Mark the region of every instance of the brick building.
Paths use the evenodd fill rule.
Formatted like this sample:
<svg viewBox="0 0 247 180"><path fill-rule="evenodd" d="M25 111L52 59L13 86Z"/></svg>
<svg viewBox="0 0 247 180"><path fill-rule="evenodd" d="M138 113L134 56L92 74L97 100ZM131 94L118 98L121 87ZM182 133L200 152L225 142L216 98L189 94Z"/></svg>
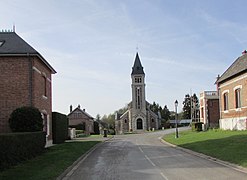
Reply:
<svg viewBox="0 0 247 180"><path fill-rule="evenodd" d="M44 58L44 57L33 48L14 32L0 32L0 101L0 133L6 133L11 132L9 125L8 120L12 111L19 107L24 106L32 106L38 108L40 111L44 120L44 129L47 133L47 142L52 143L51 127L52 113L52 89L51 91L52 83L52 74L55 74L56 72L48 62Z"/></svg>
<svg viewBox="0 0 247 180"><path fill-rule="evenodd" d="M132 100L128 105L128 109L125 113L121 114L116 114L115 129L117 134L122 134L126 132L142 132L146 130L157 129L158 129L160 124L158 120L158 116L150 109L150 103L146 101L145 88L145 75L139 56L137 52L131 74L132 84L131 83L132 91Z"/></svg>
<svg viewBox="0 0 247 180"><path fill-rule="evenodd" d="M216 91L205 91L201 93L200 94L200 122L203 122L204 124L205 129L219 127L219 120L220 116L219 109L219 99L218 92Z"/></svg>
<svg viewBox="0 0 247 180"><path fill-rule="evenodd" d="M87 113L85 109L81 109L79 104L73 111L72 108L72 104L70 107L70 113L68 115L69 122L69 126L73 126L74 127L79 125L84 131L85 134L89 134L94 133L94 118L90 115Z"/></svg>
<svg viewBox="0 0 247 180"><path fill-rule="evenodd" d="M220 128L224 129L237 130L247 130L247 53L245 50L241 56L236 59L233 63L222 75L216 82L218 87L219 96L220 112Z"/></svg>

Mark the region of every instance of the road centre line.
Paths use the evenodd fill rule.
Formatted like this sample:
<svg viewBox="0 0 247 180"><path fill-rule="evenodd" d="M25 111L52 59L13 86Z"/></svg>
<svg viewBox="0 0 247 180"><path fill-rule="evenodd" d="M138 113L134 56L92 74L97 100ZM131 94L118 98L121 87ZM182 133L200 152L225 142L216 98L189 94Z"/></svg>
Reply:
<svg viewBox="0 0 247 180"><path fill-rule="evenodd" d="M149 158L149 156L148 158L145 154L145 158L155 167L156 166Z"/></svg>
<svg viewBox="0 0 247 180"><path fill-rule="evenodd" d="M156 166L146 154L145 157L154 167ZM166 180L168 180L168 179L161 171L160 175ZM144 153L141 147L138 147L141 152Z"/></svg>
<svg viewBox="0 0 247 180"><path fill-rule="evenodd" d="M144 153L141 147L139 147L139 150L143 153Z"/></svg>
<svg viewBox="0 0 247 180"><path fill-rule="evenodd" d="M168 179L162 172L160 173L162 177L166 180L168 180Z"/></svg>

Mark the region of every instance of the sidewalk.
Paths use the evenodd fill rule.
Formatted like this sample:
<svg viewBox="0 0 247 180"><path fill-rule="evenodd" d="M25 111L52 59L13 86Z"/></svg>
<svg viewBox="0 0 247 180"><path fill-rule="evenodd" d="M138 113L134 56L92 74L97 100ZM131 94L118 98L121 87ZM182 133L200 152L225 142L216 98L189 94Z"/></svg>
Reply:
<svg viewBox="0 0 247 180"><path fill-rule="evenodd" d="M108 140L114 137L113 135L108 135L107 137L103 137L103 135L99 137L90 136L88 137L74 138L72 140L68 140L65 142L83 141L102 141L103 142Z"/></svg>

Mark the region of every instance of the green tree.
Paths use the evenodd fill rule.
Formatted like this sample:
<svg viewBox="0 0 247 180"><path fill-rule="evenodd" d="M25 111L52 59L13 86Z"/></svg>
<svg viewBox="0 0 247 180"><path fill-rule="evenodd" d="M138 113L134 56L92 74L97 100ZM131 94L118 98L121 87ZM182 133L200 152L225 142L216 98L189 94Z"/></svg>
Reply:
<svg viewBox="0 0 247 180"><path fill-rule="evenodd" d="M150 104L150 108L154 113L159 114L157 113L162 111L162 107L157 103L153 102L153 104Z"/></svg>
<svg viewBox="0 0 247 180"><path fill-rule="evenodd" d="M158 103L154 102L152 103L154 104L150 104L150 108L154 113L158 115L158 111L159 113L160 111L161 117L165 122L163 122L164 124L167 120L171 119L171 113L168 108L166 104L162 110L162 108Z"/></svg>
<svg viewBox="0 0 247 180"><path fill-rule="evenodd" d="M170 119L171 114L167 106L168 105L165 105L161 112L161 117L166 121Z"/></svg>
<svg viewBox="0 0 247 180"><path fill-rule="evenodd" d="M193 94L192 99L191 97L192 105L192 121L197 121L195 122L199 121L200 117L200 113L199 110L200 106L198 96L197 98L196 94Z"/></svg>
<svg viewBox="0 0 247 180"><path fill-rule="evenodd" d="M183 116L181 116L185 119L191 119L191 111L192 113L192 118L194 121L197 117L198 119L199 107L199 101L195 93L191 96L188 94L186 94L183 102Z"/></svg>
<svg viewBox="0 0 247 180"><path fill-rule="evenodd" d="M99 121L101 117L100 114L97 114L96 116L96 120Z"/></svg>
<svg viewBox="0 0 247 180"><path fill-rule="evenodd" d="M191 119L191 98L189 94L186 94L183 102L183 118L186 119Z"/></svg>

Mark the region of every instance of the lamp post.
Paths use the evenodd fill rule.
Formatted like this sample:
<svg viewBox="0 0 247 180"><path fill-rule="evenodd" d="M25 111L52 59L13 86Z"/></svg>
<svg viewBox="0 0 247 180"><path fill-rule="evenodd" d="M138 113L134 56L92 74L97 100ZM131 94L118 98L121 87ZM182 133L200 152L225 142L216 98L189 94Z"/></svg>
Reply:
<svg viewBox="0 0 247 180"><path fill-rule="evenodd" d="M175 120L176 124L175 133L175 138L178 138L178 129L177 116L177 110L178 102L176 99L175 104Z"/></svg>

